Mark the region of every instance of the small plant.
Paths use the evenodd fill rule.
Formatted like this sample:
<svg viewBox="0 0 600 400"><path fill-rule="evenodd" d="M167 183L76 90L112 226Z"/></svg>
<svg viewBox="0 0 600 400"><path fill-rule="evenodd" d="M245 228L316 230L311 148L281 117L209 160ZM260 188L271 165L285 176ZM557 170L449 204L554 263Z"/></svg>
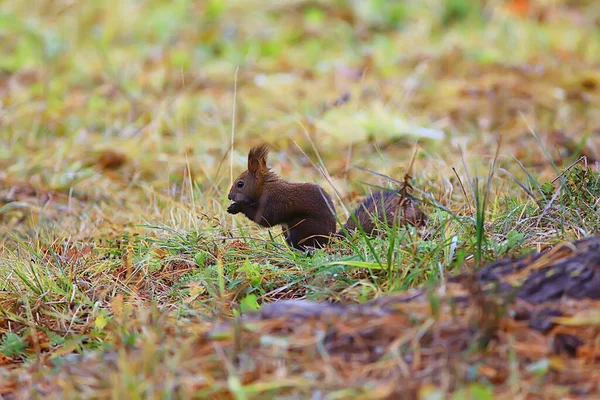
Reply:
<svg viewBox="0 0 600 400"><path fill-rule="evenodd" d="M559 211L562 218L570 218L578 226L587 231L594 232L600 231L600 173L589 168L585 168L578 164L568 172L560 181L562 184L557 187L551 182L544 183L541 187L542 195L540 201L540 208L545 209Z"/></svg>
<svg viewBox="0 0 600 400"><path fill-rule="evenodd" d="M243 315L250 312L254 312L260 310L260 306L258 303L258 299L256 295L254 294L249 294L241 300L240 304L240 308Z"/></svg>
<svg viewBox="0 0 600 400"><path fill-rule="evenodd" d="M442 26L447 26L467 20L471 16L480 13L480 7L477 2L462 0L448 0L443 3L443 9L441 17Z"/></svg>
<svg viewBox="0 0 600 400"><path fill-rule="evenodd" d="M0 352L7 357L14 358L23 355L27 347L27 343L18 335L14 333L10 332L5 335L0 344Z"/></svg>

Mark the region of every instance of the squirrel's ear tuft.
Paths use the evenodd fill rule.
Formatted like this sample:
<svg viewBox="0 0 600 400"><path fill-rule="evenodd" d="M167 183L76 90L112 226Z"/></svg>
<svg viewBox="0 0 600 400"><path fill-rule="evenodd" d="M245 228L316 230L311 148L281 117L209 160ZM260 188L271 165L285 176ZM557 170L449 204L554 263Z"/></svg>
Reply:
<svg viewBox="0 0 600 400"><path fill-rule="evenodd" d="M248 157L248 169L253 175L258 176L267 172L267 160L269 149L266 145L254 146L249 152Z"/></svg>

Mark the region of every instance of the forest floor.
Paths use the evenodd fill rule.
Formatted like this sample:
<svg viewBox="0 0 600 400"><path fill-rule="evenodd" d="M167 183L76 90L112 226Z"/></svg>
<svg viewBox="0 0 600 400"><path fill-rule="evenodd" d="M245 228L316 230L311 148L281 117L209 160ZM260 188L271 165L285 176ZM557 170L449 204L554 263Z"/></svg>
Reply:
<svg viewBox="0 0 600 400"><path fill-rule="evenodd" d="M596 1L538 0L484 1L459 0L353 1L124 1L84 2L27 0L0 4L0 398L326 398L600 398L600 321L595 284L599 282L600 222L600 6ZM331 194L341 223L368 192L407 178L429 219L425 228L399 227L373 239L359 234L308 255L288 248L278 228L268 230L226 212L232 178L245 169L248 149L262 142L271 147L270 167L288 180L318 183ZM494 263L509 257L522 261Z"/></svg>

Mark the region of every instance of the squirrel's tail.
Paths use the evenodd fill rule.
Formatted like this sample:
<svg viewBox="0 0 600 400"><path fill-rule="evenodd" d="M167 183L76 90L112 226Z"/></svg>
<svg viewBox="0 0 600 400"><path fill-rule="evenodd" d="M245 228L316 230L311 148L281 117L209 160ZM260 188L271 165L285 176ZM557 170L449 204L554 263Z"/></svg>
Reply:
<svg viewBox="0 0 600 400"><path fill-rule="evenodd" d="M336 232L334 236L345 236L345 232L351 233L357 230L359 225L366 234L372 236L374 231L379 224L387 224L390 228L396 223L404 224L408 223L414 226L419 227L423 226L427 220L427 216L423 213L417 205L415 199L409 195L403 195L396 191L379 191L368 196L358 207L346 223L343 228Z"/></svg>

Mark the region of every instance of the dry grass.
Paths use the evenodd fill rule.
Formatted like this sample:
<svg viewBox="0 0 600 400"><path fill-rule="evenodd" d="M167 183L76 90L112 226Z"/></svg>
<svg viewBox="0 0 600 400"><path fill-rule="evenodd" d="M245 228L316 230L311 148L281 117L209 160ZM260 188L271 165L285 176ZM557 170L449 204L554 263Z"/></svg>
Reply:
<svg viewBox="0 0 600 400"><path fill-rule="evenodd" d="M358 304L429 283L446 282L456 271L471 271L480 264L600 233L598 165L600 158L600 95L598 7L594 2L491 1L317 2L124 1L109 0L100 5L59 1L13 2L0 5L0 289L0 394L7 397L100 398L210 397L383 398L404 389L425 399L454 390L456 396L561 397L560 390L573 396L594 377L597 320L582 333L588 353L582 357L554 356L552 338L504 317L492 347L473 349L468 306L449 312L450 303L410 303L399 313L300 324L289 318L266 321L240 336L241 327L230 318L285 299ZM388 184L368 169L400 180L407 172L430 218L425 230L401 229L370 241L360 235L308 257L286 248L278 230L266 231L225 213L231 177L244 168L247 149L264 141L273 148L270 162L276 172L290 180L318 182L332 194L341 222L369 188ZM342 341L373 328L367 339L385 343L365 353L352 339L331 352L331 334ZM593 302L565 300L561 306L567 316L593 306ZM214 327L229 320L235 330L215 338ZM577 160L588 170L568 168Z"/></svg>

